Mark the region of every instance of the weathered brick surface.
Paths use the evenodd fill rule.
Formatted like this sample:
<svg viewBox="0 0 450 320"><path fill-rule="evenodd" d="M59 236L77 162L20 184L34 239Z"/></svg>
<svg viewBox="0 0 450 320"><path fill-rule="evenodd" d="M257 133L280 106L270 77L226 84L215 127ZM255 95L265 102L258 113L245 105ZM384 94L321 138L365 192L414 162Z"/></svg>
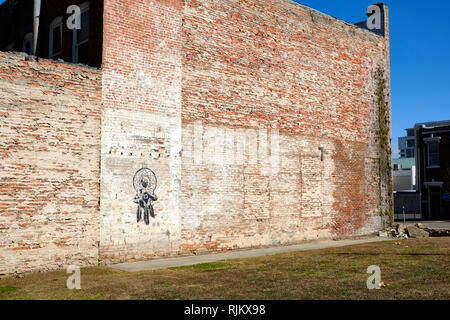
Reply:
<svg viewBox="0 0 450 320"><path fill-rule="evenodd" d="M184 20L182 109L183 133L182 191L184 196L181 204L183 235L181 250L193 252L296 242L306 239L329 238L374 232L381 227L378 182L377 108L375 93L377 82L375 75L377 67L383 68L389 78L388 40L292 2L282 0L241 1L225 0L221 1L187 0ZM254 164L249 157L252 152L261 154L261 142L267 139L257 133L262 130L280 130L277 165L262 171L263 156ZM257 144L248 143L245 152L245 162L216 165L213 157L232 157L239 152L235 145L224 143L230 135L246 140L242 128L257 135ZM208 144L220 145L211 160ZM224 135L207 133L218 128ZM208 157L198 162L199 152ZM319 147L325 148L322 162ZM270 146L268 153L272 154L274 146Z"/></svg>
<svg viewBox="0 0 450 320"><path fill-rule="evenodd" d="M376 87L375 70L380 67L388 72L388 40L289 1L196 1L184 1L183 12L180 2L149 1L145 6L138 1L105 4L104 108L126 109L119 113L107 112L104 117L102 152L102 196L101 259L106 262L131 260L149 257L296 242L307 239L327 238L370 233L381 227L378 187L378 166ZM130 200L133 195L130 182L134 171L144 166L154 169L160 182L181 181L181 189L176 185L162 186L161 194L181 191L181 195L154 203L158 216L149 227L135 222L135 207ZM160 134L167 138L161 141L167 159L158 155L155 160L153 142ZM177 155L182 144L181 175ZM147 26L149 32L142 34L138 24ZM129 13L128 20L116 19ZM323 162L319 146L325 150ZM182 129L175 127L181 119Z"/></svg>
<svg viewBox="0 0 450 320"><path fill-rule="evenodd" d="M377 89L377 69L384 70L389 93L389 37L383 38L287 0L184 0L107 0L104 7L103 71L47 62L24 61L21 56L2 54L0 61L0 89L7 99L0 102L2 121L0 136L1 177L0 194L1 272L8 273L18 266L25 270L59 267L64 263L79 260L86 263L130 261L163 256L298 242L306 240L365 234L378 230L383 225L379 213L387 207L380 199L389 197L385 182L380 184ZM154 207L156 215L148 224L136 221L135 191L131 180L140 168L151 168L159 178Z"/></svg>
<svg viewBox="0 0 450 320"><path fill-rule="evenodd" d="M104 17L103 98L101 203L100 250L100 260L106 263L140 259L171 254L178 250L180 239L180 218L179 207L181 172L181 61L182 33L182 1L150 1L146 0L130 1L105 1ZM159 182L155 192L159 199L154 204L156 218L151 218L150 226L136 220L137 204L133 202L136 192L133 187L132 180L135 172L142 168L151 168L155 173Z"/></svg>
<svg viewBox="0 0 450 320"><path fill-rule="evenodd" d="M18 54L0 53L0 242L0 274L43 269L56 269L69 264L88 265L98 262L99 200L101 74L99 70L41 60L38 62Z"/></svg>

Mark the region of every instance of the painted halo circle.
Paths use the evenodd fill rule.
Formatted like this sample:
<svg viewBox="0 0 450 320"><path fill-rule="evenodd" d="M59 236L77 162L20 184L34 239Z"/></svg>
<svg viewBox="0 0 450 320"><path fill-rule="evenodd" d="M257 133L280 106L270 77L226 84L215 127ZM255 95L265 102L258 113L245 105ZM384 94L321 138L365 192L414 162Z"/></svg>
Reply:
<svg viewBox="0 0 450 320"><path fill-rule="evenodd" d="M155 173L150 169L146 168L142 168L136 172L133 178L133 184L134 188L137 193L142 193L146 192L153 195L157 185L157 179Z"/></svg>

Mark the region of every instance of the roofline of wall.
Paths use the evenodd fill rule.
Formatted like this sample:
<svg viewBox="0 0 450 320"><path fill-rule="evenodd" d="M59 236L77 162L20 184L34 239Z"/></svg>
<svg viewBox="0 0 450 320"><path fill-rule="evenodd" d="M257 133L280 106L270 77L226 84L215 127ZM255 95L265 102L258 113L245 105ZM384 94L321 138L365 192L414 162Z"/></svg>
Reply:
<svg viewBox="0 0 450 320"><path fill-rule="evenodd" d="M38 56L30 55L26 53L18 51L0 51L0 53L4 54L8 54L18 56L22 58L26 61L34 61L38 63L41 61L52 63L62 64L64 65L77 67L84 68L88 70L93 70L102 71L102 68L95 67L84 64L79 63L75 63L59 59L53 60L55 59L43 58Z"/></svg>
<svg viewBox="0 0 450 320"><path fill-rule="evenodd" d="M295 5L297 5L307 10L312 11L325 17L329 19L337 21L345 25L352 27L356 30L360 30L367 34L373 35L380 38L385 39L386 39L386 37L375 33L365 29L359 27L354 24L345 21L341 19L335 17L312 8L297 2L293 0L277 0L279 1L283 1L291 3ZM387 10L388 6L384 3L375 3L384 5ZM364 21L358 22L360 23L366 21L365 19Z"/></svg>
<svg viewBox="0 0 450 320"><path fill-rule="evenodd" d="M363 29L359 27L354 24L347 22L343 20L330 15L312 8L300 3L293 0L276 0L279 1L283 1L288 2L301 7L310 11L312 11L323 16L328 18L332 20L335 20L342 23L343 24L352 27L357 30L360 30L368 34L374 35L378 37L385 38L384 36L380 35L365 29ZM4 3L0 5L0 8L6 6L7 2L6 0ZM388 8L387 4L383 3L374 3L377 4L381 4ZM358 23L361 23L367 21L365 20L360 22Z"/></svg>
<svg viewBox="0 0 450 320"><path fill-rule="evenodd" d="M427 122L423 123L419 123L415 124L415 129L432 129L439 128L443 127L450 126L450 120L442 120L444 121Z"/></svg>

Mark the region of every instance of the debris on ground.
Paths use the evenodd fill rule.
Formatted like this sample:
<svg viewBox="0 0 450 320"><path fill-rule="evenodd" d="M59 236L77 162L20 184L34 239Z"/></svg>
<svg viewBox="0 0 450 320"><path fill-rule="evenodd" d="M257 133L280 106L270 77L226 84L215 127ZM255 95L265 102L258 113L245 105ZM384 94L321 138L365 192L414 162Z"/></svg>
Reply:
<svg viewBox="0 0 450 320"><path fill-rule="evenodd" d="M426 231L418 227L419 226L409 225L406 230L409 237L412 238L425 238L429 237L429 233Z"/></svg>
<svg viewBox="0 0 450 320"><path fill-rule="evenodd" d="M425 225L421 223L416 223L418 224L412 225L397 224L395 227L388 227L378 232L379 237L394 238L398 239L417 238L440 237L450 237L450 230L440 229L430 229Z"/></svg>

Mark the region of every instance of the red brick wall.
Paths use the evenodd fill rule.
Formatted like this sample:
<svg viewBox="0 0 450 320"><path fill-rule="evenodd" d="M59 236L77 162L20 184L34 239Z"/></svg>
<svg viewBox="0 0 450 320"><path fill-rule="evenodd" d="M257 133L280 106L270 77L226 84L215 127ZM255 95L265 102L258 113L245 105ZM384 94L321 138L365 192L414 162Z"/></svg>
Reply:
<svg viewBox="0 0 450 320"><path fill-rule="evenodd" d="M371 100L369 84L374 68L380 64L386 66L384 47L386 42L380 37L287 0L238 1L215 1L187 0L184 20L183 73L183 120L190 121L198 119L209 123L248 127L276 127L288 133L352 141L367 142L368 131L373 127L370 121Z"/></svg>
<svg viewBox="0 0 450 320"><path fill-rule="evenodd" d="M209 1L205 0L107 0L104 7L104 46L102 71L43 61L27 61L19 55L0 54L0 90L5 97L0 103L0 116L6 119L1 125L0 138L0 211L0 273L58 267L70 262L90 264L140 260L145 258L291 243L307 240L365 234L378 230L382 225L380 197L388 198L387 189L380 186L377 105L377 69L382 68L389 81L389 40L286 0ZM156 215L148 225L136 219L135 191L131 180L140 168L151 168L158 178L154 208Z"/></svg>
<svg viewBox="0 0 450 320"><path fill-rule="evenodd" d="M389 75L387 41L383 38L289 1L187 1L165 1L106 1L105 6L103 97L104 111L102 150L102 213L100 257L104 262L134 260L149 257L267 245L374 232L381 227L378 181L377 109L375 93L377 82L375 72L380 66ZM163 198L154 204L158 217L148 226L135 222L130 179L140 166L154 169L162 185L159 191ZM151 143L159 138L162 149ZM181 166L179 156L180 144L182 148ZM324 149L323 161L319 147Z"/></svg>
<svg viewBox="0 0 450 320"><path fill-rule="evenodd" d="M99 204L100 131L101 73L97 70L43 60L36 61L17 54L0 53L0 148L0 274L28 271L39 269L43 270L60 268L69 264L90 265L98 262Z"/></svg>
<svg viewBox="0 0 450 320"><path fill-rule="evenodd" d="M180 53L182 42L181 34L182 0L162 0L152 1L144 0L122 1L110 0L105 2L104 17L103 100L104 108L111 108L156 113L161 115L178 117L180 94L179 90L181 57Z"/></svg>
<svg viewBox="0 0 450 320"><path fill-rule="evenodd" d="M137 0L133 1L111 0L105 2L104 15L103 103L102 140L101 212L100 239L100 261L109 263L172 254L178 250L180 238L179 196L180 192L181 144L181 66L182 24L183 9L181 0L162 1ZM155 193L159 200L153 203L156 217L150 219L150 224L146 225L142 220L138 222L136 217L137 205L133 200L136 194L132 184L134 175L140 168L150 168L157 176L158 183Z"/></svg>
<svg viewBox="0 0 450 320"><path fill-rule="evenodd" d="M377 108L375 93L377 81L375 74L378 67L382 68L389 79L388 40L290 1L267 0L249 1L223 1L187 0L184 20L182 112L183 136L182 189L183 193L182 212L183 240L180 251L193 252L296 242L306 239L328 238L375 232L381 225L378 182ZM279 161L264 172L260 169L265 156L252 163L251 154L264 152L265 135L258 132L279 129ZM211 157L209 144L222 146ZM237 142L247 139L247 148L238 149ZM246 159L243 163L232 162L239 153ZM248 143L252 131L257 143ZM322 162L319 147L324 147L324 158ZM232 161L214 161L215 156Z"/></svg>

